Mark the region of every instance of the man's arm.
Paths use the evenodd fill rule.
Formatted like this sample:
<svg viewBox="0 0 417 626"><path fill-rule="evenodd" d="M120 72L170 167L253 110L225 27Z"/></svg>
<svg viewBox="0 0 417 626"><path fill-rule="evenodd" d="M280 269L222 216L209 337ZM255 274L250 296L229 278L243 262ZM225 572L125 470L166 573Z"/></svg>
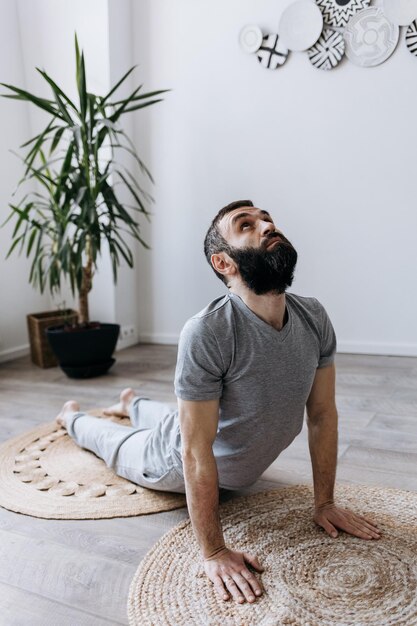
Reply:
<svg viewBox="0 0 417 626"><path fill-rule="evenodd" d="M337 449L338 435L337 430L338 418L335 400L335 365L317 369L313 385L307 403L307 419L310 453L313 472L315 507L314 518L317 524L323 527L330 536L337 537L337 528L364 539L376 539L380 538L380 532L374 523L348 510L338 507L334 502L334 489L337 460Z"/></svg>
<svg viewBox="0 0 417 626"><path fill-rule="evenodd" d="M253 602L262 592L260 583L247 567L247 562L260 572L262 569L256 557L229 549L225 545L219 514L219 492L217 467L212 448L216 436L219 416L219 400L199 401L185 401L179 399L179 414L182 442L182 453L188 509L195 534L201 550L206 573L214 585L216 590L224 600L228 600L231 594L234 600L240 603L246 600Z"/></svg>

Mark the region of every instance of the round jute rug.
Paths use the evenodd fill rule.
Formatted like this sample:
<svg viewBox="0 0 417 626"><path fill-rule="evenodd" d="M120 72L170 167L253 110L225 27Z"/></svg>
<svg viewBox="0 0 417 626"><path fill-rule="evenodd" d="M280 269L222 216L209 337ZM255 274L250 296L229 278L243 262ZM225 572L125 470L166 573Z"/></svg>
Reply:
<svg viewBox="0 0 417 626"><path fill-rule="evenodd" d="M339 503L375 520L382 532L381 540L366 541L340 532L338 539L331 539L312 519L312 490L304 485L257 494L231 501L221 507L221 516L227 543L235 548L257 554L265 570L261 577L266 593L253 604L238 605L232 601L225 602L217 596L201 565L198 548L189 522L183 522L169 532L158 542L141 563L130 586L128 605L129 625L136 626L277 626L284 624L300 626L417 626L417 493L353 486L339 486L336 493Z"/></svg>
<svg viewBox="0 0 417 626"><path fill-rule="evenodd" d="M0 506L13 511L37 517L52 519L95 519L133 516L170 510L185 506L185 496L178 494L173 494L145 489L118 476L106 466L104 462L92 453L82 449L75 444L63 428L52 422L38 427L0 445ZM111 417L113 421L129 424L129 420ZM88 412L100 416L97 411Z"/></svg>

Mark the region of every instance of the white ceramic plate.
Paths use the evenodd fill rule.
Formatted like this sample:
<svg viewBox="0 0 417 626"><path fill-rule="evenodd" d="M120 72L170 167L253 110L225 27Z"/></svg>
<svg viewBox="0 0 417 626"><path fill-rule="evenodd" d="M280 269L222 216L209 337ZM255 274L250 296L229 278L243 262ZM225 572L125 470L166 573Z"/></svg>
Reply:
<svg viewBox="0 0 417 626"><path fill-rule="evenodd" d="M262 44L263 37L261 29L256 25L247 25L240 31L239 38L240 46L245 52L249 53L253 53L257 52Z"/></svg>
<svg viewBox="0 0 417 626"><path fill-rule="evenodd" d="M391 23L380 8L374 7L370 7L359 12L350 19L344 33L346 49L346 54L349 60L358 66L367 67L375 66L380 64L390 57L397 45L399 37L399 27Z"/></svg>
<svg viewBox="0 0 417 626"><path fill-rule="evenodd" d="M384 0L383 9L384 13L390 22L397 25L402 26L410 25L412 21L417 18L417 0Z"/></svg>
<svg viewBox="0 0 417 626"><path fill-rule="evenodd" d="M323 18L320 10L316 4L310 0L297 0L296 2L288 6L281 15L278 31L279 36L284 46L290 50L297 51L302 51L306 50L316 43L322 31L323 25Z"/></svg>
<svg viewBox="0 0 417 626"><path fill-rule="evenodd" d="M337 27L345 27L352 16L362 9L369 7L370 0L315 0L322 13L325 24Z"/></svg>

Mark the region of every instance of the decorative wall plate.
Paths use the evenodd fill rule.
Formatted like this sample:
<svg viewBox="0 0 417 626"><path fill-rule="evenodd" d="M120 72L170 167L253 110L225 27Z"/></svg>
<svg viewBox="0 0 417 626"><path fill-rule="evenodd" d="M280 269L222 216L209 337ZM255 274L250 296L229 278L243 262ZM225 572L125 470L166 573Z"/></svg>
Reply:
<svg viewBox="0 0 417 626"><path fill-rule="evenodd" d="M338 27L345 27L352 16L353 16L363 9L367 8L370 4L370 0L316 0L316 4L321 10L325 24Z"/></svg>
<svg viewBox="0 0 417 626"><path fill-rule="evenodd" d="M256 25L247 25L240 31L239 38L239 42L241 47L245 52L249 53L253 53L257 52L262 44L263 37L261 29Z"/></svg>
<svg viewBox="0 0 417 626"><path fill-rule="evenodd" d="M346 48L346 54L350 61L359 66L365 67L369 67L378 65L385 61L394 51L398 42L399 36L399 27L391 23L386 17L381 9L376 7L370 7L353 16L349 21L344 33Z"/></svg>
<svg viewBox="0 0 417 626"><path fill-rule="evenodd" d="M417 56L417 19L411 23L406 32L406 44L409 50L413 55Z"/></svg>
<svg viewBox="0 0 417 626"><path fill-rule="evenodd" d="M324 29L318 41L308 51L309 60L314 67L324 70L330 70L337 66L343 58L345 50L345 43L342 34L331 29Z"/></svg>
<svg viewBox="0 0 417 626"><path fill-rule="evenodd" d="M384 13L390 22L397 25L402 26L410 25L412 21L417 18L417 0L384 0L383 7Z"/></svg>
<svg viewBox="0 0 417 626"><path fill-rule="evenodd" d="M284 11L280 19L278 31L283 43L289 50L298 51L304 51L311 47L318 39L322 31L323 25L323 18L320 9L310 0L299 0L288 6Z"/></svg>
<svg viewBox="0 0 417 626"><path fill-rule="evenodd" d="M262 44L257 53L258 60L262 66L268 69L276 69L284 64L287 59L289 51L281 42L280 37L276 34L269 34L264 37Z"/></svg>

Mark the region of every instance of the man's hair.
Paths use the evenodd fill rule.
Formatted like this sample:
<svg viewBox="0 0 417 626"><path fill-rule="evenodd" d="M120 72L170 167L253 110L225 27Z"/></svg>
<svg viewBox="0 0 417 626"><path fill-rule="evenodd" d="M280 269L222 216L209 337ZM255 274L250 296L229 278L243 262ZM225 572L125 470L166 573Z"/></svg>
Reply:
<svg viewBox="0 0 417 626"><path fill-rule="evenodd" d="M230 254L231 250L230 246L221 234L219 230L218 225L222 218L228 213L241 207L254 207L253 201L247 200L239 200L231 203L219 210L219 211L214 218L206 234L204 242L204 252L208 262L217 276L226 284L226 280L224 276L216 271L211 262L211 256L216 253L223 252Z"/></svg>

